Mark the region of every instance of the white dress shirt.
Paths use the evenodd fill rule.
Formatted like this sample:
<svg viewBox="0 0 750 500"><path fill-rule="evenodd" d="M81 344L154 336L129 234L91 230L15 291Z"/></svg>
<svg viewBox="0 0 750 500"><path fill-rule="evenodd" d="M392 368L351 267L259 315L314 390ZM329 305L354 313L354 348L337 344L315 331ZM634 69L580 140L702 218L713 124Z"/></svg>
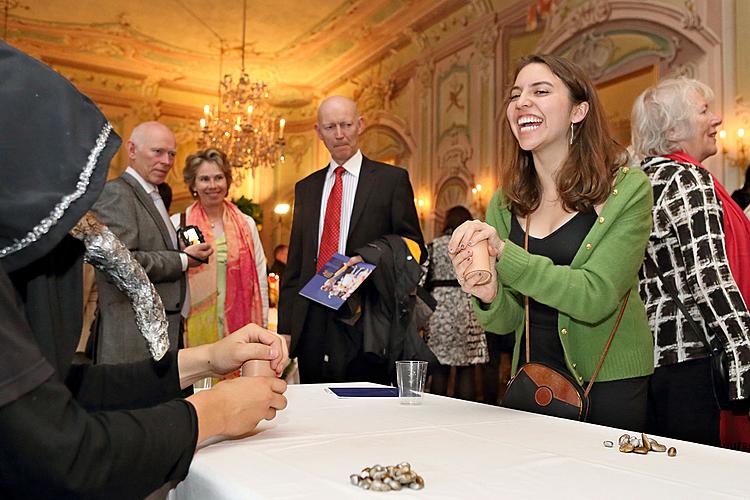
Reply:
<svg viewBox="0 0 750 500"><path fill-rule="evenodd" d="M345 255L348 235L353 208L363 157L359 149L355 154L341 166L346 170L342 175L342 199L338 253ZM332 190L336 178L335 169L339 166L335 160L331 159L327 172L322 194L318 235L318 252L323 230L324 222L328 199Z"/></svg>
<svg viewBox="0 0 750 500"><path fill-rule="evenodd" d="M147 181L134 169L129 165L125 172L134 177L139 183L151 198L160 214L166 226L175 249L179 250L176 231L172 224L164 203L158 190L157 186ZM188 316L190 307L190 296L189 285L186 289L185 300L180 314L185 318ZM181 267L183 272L187 270L188 266L187 255L181 252L179 255L181 262Z"/></svg>

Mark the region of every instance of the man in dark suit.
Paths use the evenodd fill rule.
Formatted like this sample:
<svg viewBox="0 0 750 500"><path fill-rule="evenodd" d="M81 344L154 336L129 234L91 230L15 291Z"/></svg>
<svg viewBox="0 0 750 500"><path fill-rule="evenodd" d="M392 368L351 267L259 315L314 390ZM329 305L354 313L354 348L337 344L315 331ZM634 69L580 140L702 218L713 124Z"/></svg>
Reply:
<svg viewBox="0 0 750 500"><path fill-rule="evenodd" d="M180 245L157 186L163 183L173 165L176 152L176 140L170 129L159 122L145 122L135 127L126 146L130 165L121 176L107 183L93 209L99 219L106 224L131 252L144 269L160 295L167 314L170 349L176 350L181 340L182 313L186 314L186 270L206 259L213 251L208 244L191 245L180 252ZM97 285L99 296L99 317L96 342L95 363L125 363L150 358L147 346L137 327L129 299L106 279L105 275L97 271Z"/></svg>
<svg viewBox="0 0 750 500"><path fill-rule="evenodd" d="M281 283L278 332L291 335L291 349L299 361L300 377L302 383L353 381L389 382L388 368L383 361L362 351L362 322L352 324L339 313L297 294L334 252L351 256L351 263L363 260L357 255L357 250L386 235L399 235L418 244L424 259L425 251L408 172L404 169L373 161L363 156L358 147L358 139L365 123L352 100L337 95L326 99L320 105L315 129L331 155L331 163L297 183L295 189L295 205L287 267Z"/></svg>

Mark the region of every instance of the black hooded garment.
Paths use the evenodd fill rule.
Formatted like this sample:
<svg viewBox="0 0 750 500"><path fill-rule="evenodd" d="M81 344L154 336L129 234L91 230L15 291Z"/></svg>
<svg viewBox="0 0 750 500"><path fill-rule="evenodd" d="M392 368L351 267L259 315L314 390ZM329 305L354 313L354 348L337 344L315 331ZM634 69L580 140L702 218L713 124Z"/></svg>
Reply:
<svg viewBox="0 0 750 500"><path fill-rule="evenodd" d="M126 365L71 365L81 326L83 244L67 234L97 199L106 180L108 164L121 142L97 107L53 70L0 41L0 163L0 324L0 498L141 498L168 481L184 479L196 447L197 421L193 406L180 399L176 353L167 354L160 362L149 361Z"/></svg>

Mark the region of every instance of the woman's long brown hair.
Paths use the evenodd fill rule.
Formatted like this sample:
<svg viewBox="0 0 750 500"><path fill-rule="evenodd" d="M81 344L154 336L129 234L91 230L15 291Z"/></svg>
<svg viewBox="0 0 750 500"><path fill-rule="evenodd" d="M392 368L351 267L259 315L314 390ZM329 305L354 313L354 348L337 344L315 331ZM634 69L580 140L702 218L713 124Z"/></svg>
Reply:
<svg viewBox="0 0 750 500"><path fill-rule="evenodd" d="M574 105L584 102L589 102L589 109L584 119L574 126L574 137L566 160L558 173L556 181L558 193L565 209L569 211L588 212L595 206L605 202L612 188L612 183L617 170L627 159L627 152L612 137L594 86L581 68L566 59L552 55L531 55L520 60L512 81L527 64L538 63L546 65L566 86ZM535 169L531 152L522 150L506 119L501 133L502 143L502 161L500 171L501 186L514 214L524 216L535 211L541 202L541 189ZM505 98L506 109L510 98Z"/></svg>

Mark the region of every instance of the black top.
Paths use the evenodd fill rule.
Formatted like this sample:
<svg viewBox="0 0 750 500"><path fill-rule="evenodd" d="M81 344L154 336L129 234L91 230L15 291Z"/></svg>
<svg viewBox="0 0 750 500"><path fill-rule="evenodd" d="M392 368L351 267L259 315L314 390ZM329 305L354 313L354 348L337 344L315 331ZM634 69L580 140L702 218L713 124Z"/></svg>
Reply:
<svg viewBox="0 0 750 500"><path fill-rule="evenodd" d="M286 268L286 264L278 260L274 260L274 262L270 268L268 270L268 274L272 273L276 274L279 278L283 277L284 272Z"/></svg>
<svg viewBox="0 0 750 500"><path fill-rule="evenodd" d="M546 237L540 238L529 236L528 249L529 253L547 257L557 265L570 265L584 240L597 218L597 214L593 211L587 213L578 213L571 219ZM565 362L563 349L558 336L558 310L538 302L530 296L529 301L531 361L543 363L563 371L567 370ZM512 242L523 247L524 243L524 230L515 217L512 217L509 238ZM525 363L526 356L525 341L525 333L520 340L520 347L519 366Z"/></svg>
<svg viewBox="0 0 750 500"><path fill-rule="evenodd" d="M731 196L741 209L745 210L750 203L750 192L746 191L742 189L737 189L739 190L734 191Z"/></svg>
<svg viewBox="0 0 750 500"><path fill-rule="evenodd" d="M170 352L159 362L146 361L125 365L70 365L80 332L82 244L68 236L51 253L34 263L8 275L0 264L0 441L0 498L141 498L168 481L184 479L193 455L197 437L197 421L192 404L172 398L180 392L176 353Z"/></svg>
<svg viewBox="0 0 750 500"><path fill-rule="evenodd" d="M71 361L80 335L82 303L82 244L67 234L98 198L105 183L109 164L121 141L93 102L52 69L0 41L0 152L0 168L4 176L0 186L0 498L142 498L170 480L182 479L187 473L197 437L197 422L194 408L185 401L171 399L180 392L176 354L168 354L158 364L147 361L131 365L72 366Z"/></svg>

